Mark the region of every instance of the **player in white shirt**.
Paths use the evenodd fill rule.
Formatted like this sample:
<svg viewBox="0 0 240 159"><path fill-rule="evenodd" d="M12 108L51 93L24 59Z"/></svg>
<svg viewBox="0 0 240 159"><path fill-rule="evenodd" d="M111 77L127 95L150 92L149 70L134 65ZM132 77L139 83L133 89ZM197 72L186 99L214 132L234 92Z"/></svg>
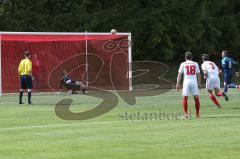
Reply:
<svg viewBox="0 0 240 159"><path fill-rule="evenodd" d="M213 93L213 89L214 91L216 96L220 97L224 97L227 102L228 100L228 96L220 91L220 82L219 73L219 69L215 63L211 61L209 61L209 56L207 54L203 54L202 57L203 62L202 66L201 66L204 73L204 79L206 79L206 90L208 91L210 99L213 101L216 106L216 108L221 108L221 106L216 98Z"/></svg>
<svg viewBox="0 0 240 159"><path fill-rule="evenodd" d="M180 82L183 75L184 75L183 88L182 92L183 98L182 105L185 118L188 118L189 114L188 113L188 96L193 95L195 101L196 117L199 118L200 116L200 105L198 87L202 86L201 85L201 78L199 66L196 62L192 61L192 54L191 52L187 52L186 51L185 56L186 61L181 64L178 73L177 82L176 86L177 92L180 88Z"/></svg>

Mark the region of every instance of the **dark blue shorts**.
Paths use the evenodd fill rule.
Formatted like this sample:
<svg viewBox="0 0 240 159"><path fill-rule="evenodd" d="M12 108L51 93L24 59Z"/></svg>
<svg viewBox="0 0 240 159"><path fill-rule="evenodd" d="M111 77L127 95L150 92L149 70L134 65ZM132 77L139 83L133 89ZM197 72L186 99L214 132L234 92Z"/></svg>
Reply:
<svg viewBox="0 0 240 159"><path fill-rule="evenodd" d="M233 77L232 73L224 73L224 83L228 84L227 85L231 84L232 77Z"/></svg>
<svg viewBox="0 0 240 159"><path fill-rule="evenodd" d="M21 89L32 89L33 88L32 81L32 77L31 76L27 76L25 75L20 77L21 81Z"/></svg>

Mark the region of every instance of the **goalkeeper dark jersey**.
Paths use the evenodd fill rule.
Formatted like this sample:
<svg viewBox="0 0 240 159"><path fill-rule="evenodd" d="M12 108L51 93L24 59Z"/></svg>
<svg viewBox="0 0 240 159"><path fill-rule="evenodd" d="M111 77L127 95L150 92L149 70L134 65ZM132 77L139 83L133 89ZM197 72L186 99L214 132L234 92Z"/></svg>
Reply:
<svg viewBox="0 0 240 159"><path fill-rule="evenodd" d="M64 76L62 77L64 78L62 78L65 84L66 83L74 83L74 82L70 76L68 75Z"/></svg>

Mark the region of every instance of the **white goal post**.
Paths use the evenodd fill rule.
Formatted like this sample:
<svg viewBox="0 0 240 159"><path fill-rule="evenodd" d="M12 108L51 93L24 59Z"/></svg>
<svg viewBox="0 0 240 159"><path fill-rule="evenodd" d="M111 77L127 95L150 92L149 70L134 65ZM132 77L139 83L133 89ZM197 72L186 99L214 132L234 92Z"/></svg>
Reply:
<svg viewBox="0 0 240 159"><path fill-rule="evenodd" d="M2 79L2 35L77 35L88 36L105 35L113 35L109 32L110 33L99 33L101 32L96 33L92 32L87 32L88 31L84 32L0 32L0 96L2 96L3 92L2 90L3 86ZM128 55L129 69L128 73L129 83L129 89L131 92L132 88L132 40L131 33L122 33L120 32L116 34L119 35L121 35L128 36L128 40L129 44L128 49ZM87 60L88 60L86 55L86 72L87 72L88 66ZM88 50L87 47L86 48L86 54L88 54ZM88 42L86 38L86 46L87 46L88 46L87 44ZM88 80L86 82L88 86ZM85 78L87 79L89 78L87 77ZM87 76L89 75L85 75Z"/></svg>

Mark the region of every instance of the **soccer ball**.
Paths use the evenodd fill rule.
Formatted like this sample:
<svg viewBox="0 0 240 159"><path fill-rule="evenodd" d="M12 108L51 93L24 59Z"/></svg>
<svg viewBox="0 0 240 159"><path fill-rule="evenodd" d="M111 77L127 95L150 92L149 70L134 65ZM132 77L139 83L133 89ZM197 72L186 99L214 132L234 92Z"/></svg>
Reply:
<svg viewBox="0 0 240 159"><path fill-rule="evenodd" d="M118 32L114 29L112 29L111 32L112 35L116 35L117 33Z"/></svg>

